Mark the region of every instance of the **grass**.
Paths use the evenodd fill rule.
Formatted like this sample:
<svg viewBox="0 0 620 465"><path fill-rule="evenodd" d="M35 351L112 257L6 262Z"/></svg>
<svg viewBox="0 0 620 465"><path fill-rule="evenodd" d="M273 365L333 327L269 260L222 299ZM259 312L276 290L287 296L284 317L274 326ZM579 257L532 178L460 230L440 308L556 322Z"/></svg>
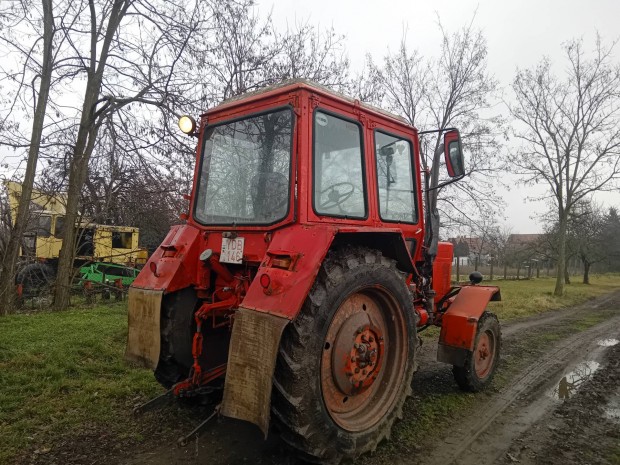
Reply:
<svg viewBox="0 0 620 465"><path fill-rule="evenodd" d="M86 428L104 427L107 432L121 438L136 434L129 421L119 421L122 417L127 417L137 397L151 396L161 391L149 371L132 367L123 361L123 353L126 340L126 311L123 303L111 306L88 309L75 309L63 312L13 315L0 318L0 431L0 463L10 463L20 452L35 447L42 451L48 449L63 435Z"/></svg>
<svg viewBox="0 0 620 465"><path fill-rule="evenodd" d="M592 284L588 285L576 282L573 278L573 283L565 286L565 295L560 297L553 296L553 291L555 287L555 278L534 278L529 280L483 281L483 284L500 286L503 301L490 304L494 312L498 314L500 320L507 320L580 304L598 296L620 288L620 275L616 274L591 276L590 280Z"/></svg>
<svg viewBox="0 0 620 465"><path fill-rule="evenodd" d="M0 463L12 463L36 450L46 451L70 435L92 431L92 448L100 444L102 431L115 443L122 441L140 441L144 429L151 435L151 424L133 419L130 413L135 404L161 393L161 389L154 379L151 371L129 365L123 359L127 331L126 327L127 317L125 303L89 308L76 308L57 313L45 312L11 315L0 318ZM592 276L592 285L573 284L567 287L567 295L559 299L552 296L554 280L548 278L492 283L501 286L503 301L491 304L502 320L577 304L620 287L620 276ZM475 396L446 391L428 394L422 403L416 402L415 413L411 401L406 404L405 420L395 431L396 440L389 444L381 455L389 454L390 449L421 441L435 430L438 424L474 403ZM580 330L598 322L593 320L577 323L573 330ZM548 344L556 337L549 334L540 344ZM436 336L436 329L426 332ZM508 382L501 377L498 382ZM509 367L511 372L518 367ZM157 424L156 415L152 423Z"/></svg>

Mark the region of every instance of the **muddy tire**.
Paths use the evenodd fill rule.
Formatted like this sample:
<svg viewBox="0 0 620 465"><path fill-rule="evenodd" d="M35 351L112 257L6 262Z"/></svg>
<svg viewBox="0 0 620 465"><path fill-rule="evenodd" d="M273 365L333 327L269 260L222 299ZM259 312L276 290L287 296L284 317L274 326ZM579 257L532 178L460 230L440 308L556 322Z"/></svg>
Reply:
<svg viewBox="0 0 620 465"><path fill-rule="evenodd" d="M191 347L195 329L193 319L197 298L195 292L191 289L185 289L164 296L162 303L160 327L161 327L161 345L159 361L154 374L157 381L167 389L188 376L193 359Z"/></svg>
<svg viewBox="0 0 620 465"><path fill-rule="evenodd" d="M478 322L478 327L474 344L474 351L469 353L466 359L463 367L453 366L453 372L455 380L461 389L468 392L477 392L482 390L490 384L496 371L500 357L501 335L499 322L496 316L492 313L485 311L482 315Z"/></svg>
<svg viewBox="0 0 620 465"><path fill-rule="evenodd" d="M373 451L381 440L388 438L395 420L402 417L402 407L407 396L411 394L411 381L414 369L415 329L411 296L405 283L405 275L397 270L395 262L370 249L351 248L330 253L324 262L317 278L298 316L286 329L283 335L276 367L272 400L272 418L282 437L304 460L321 463L337 463L344 459L353 459L366 452Z"/></svg>

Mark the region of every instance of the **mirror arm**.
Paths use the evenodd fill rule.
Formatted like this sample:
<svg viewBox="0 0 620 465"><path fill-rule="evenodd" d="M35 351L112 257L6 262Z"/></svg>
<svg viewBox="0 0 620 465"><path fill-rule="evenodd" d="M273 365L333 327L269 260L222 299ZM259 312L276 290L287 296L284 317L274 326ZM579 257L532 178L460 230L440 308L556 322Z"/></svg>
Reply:
<svg viewBox="0 0 620 465"><path fill-rule="evenodd" d="M459 177L451 179L433 187L430 187L425 190L426 192L431 191L442 188L443 187L458 181L462 179L467 175L464 174Z"/></svg>

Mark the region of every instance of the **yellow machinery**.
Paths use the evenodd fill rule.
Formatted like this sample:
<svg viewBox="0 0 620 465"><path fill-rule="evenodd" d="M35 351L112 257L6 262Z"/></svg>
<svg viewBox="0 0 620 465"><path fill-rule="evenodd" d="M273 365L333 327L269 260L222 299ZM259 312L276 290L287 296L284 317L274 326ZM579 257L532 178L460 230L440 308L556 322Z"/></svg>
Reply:
<svg viewBox="0 0 620 465"><path fill-rule="evenodd" d="M66 194L49 195L33 189L31 201L30 219L22 243L21 256L32 263L21 268L17 277L17 284L28 285L43 281L48 282L55 273L62 243L62 237L65 226ZM134 227L102 225L83 220L77 224L76 265L80 265L86 262L102 262L122 264L132 266L140 266L147 262L148 254L146 249L138 247L139 229ZM12 221L14 222L22 189L21 183L6 180L5 184L8 190ZM28 279L33 273L37 279Z"/></svg>

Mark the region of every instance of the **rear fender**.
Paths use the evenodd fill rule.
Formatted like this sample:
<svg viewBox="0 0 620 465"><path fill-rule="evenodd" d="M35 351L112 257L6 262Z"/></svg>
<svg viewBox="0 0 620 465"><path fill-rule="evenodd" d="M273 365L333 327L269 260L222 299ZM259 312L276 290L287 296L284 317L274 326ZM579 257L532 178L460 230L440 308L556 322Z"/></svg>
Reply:
<svg viewBox="0 0 620 465"><path fill-rule="evenodd" d="M197 271L199 250L199 242L200 231L191 225L185 224L173 226L163 242L150 258L133 283L131 287L154 290L159 290L169 293L182 289L195 284Z"/></svg>
<svg viewBox="0 0 620 465"><path fill-rule="evenodd" d="M242 303L245 309L271 314L291 320L295 318L300 310L316 277L336 233L335 229L317 228L302 226L293 226L275 233L267 251L266 255L257 272L256 278L252 282ZM261 283L261 279L270 281L266 288ZM268 278L262 278L264 274Z"/></svg>
<svg viewBox="0 0 620 465"><path fill-rule="evenodd" d="M485 310L489 301L496 301L501 300L499 287L473 285L462 287L460 291L455 297L448 309L443 315L437 356L437 360L459 366L463 366L468 353L473 351L477 328L479 319Z"/></svg>

